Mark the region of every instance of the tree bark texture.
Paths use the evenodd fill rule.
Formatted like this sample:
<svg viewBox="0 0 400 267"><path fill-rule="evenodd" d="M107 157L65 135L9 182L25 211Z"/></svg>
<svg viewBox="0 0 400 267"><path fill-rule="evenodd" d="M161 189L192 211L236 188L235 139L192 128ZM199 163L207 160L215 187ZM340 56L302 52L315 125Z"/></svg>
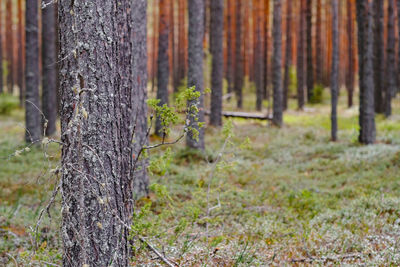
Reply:
<svg viewBox="0 0 400 267"><path fill-rule="evenodd" d="M138 107L138 103L143 103L143 86L147 81L145 57L146 34L145 29L147 0L122 0L117 2L100 0L88 1L79 1L67 0L59 2L60 57L64 59L60 63L60 80L62 91L61 123L62 131L62 236L64 249L63 266L128 266L131 255L131 250L128 239L133 210L133 193L135 189L134 164L137 151L133 139L144 125L137 126L138 119L143 120L142 107Z"/></svg>
<svg viewBox="0 0 400 267"><path fill-rule="evenodd" d="M169 0L159 0L159 9L160 13L159 18L159 35L158 42L157 79L157 99L160 99L159 105L161 106L168 103L168 94L169 72L169 56L168 52L169 46L169 34L170 28L169 21L170 23L169 14ZM162 130L162 120L159 116L156 119L156 124L155 133L160 136L164 136L164 132Z"/></svg>
<svg viewBox="0 0 400 267"><path fill-rule="evenodd" d="M53 135L56 131L57 105L57 78L56 69L57 65L56 38L56 14L55 5L51 4L42 9L42 105L43 113L47 122L47 127L45 124L46 135Z"/></svg>
<svg viewBox="0 0 400 267"><path fill-rule="evenodd" d="M299 35L297 46L297 95L298 109L303 109L304 105L304 87L305 79L304 74L305 76L304 65L304 51L305 53L304 45L305 41L304 40L305 33L304 29L305 29L304 25L305 19L304 20L305 1L307 0L301 0L298 19L299 17L298 32L299 32L298 37Z"/></svg>
<svg viewBox="0 0 400 267"><path fill-rule="evenodd" d="M282 78L281 71L282 65L282 41L281 18L281 0L274 0L274 5L273 28L273 37L274 41L273 52L273 110L273 123L277 126L282 126L283 120L283 107Z"/></svg>
<svg viewBox="0 0 400 267"><path fill-rule="evenodd" d="M317 0L317 4L316 11L317 9L316 20L316 71L316 81L319 85L323 83L323 58L322 37L322 0Z"/></svg>
<svg viewBox="0 0 400 267"><path fill-rule="evenodd" d="M26 66L26 72L25 76L26 82L26 100L25 107L26 133L25 138L26 142L35 142L40 140L42 132L41 129L41 120L39 96L39 53L38 16L38 3L35 1L27 1L26 4Z"/></svg>
<svg viewBox="0 0 400 267"><path fill-rule="evenodd" d="M394 11L395 5L394 0L388 0L388 9L387 32L387 38L386 61L385 79L384 102L384 109L385 117L389 117L392 113L391 102L392 97L395 93L397 89L396 86L397 82L396 81L396 63L395 46L396 42L395 37L396 39L395 30L395 18Z"/></svg>
<svg viewBox="0 0 400 267"><path fill-rule="evenodd" d="M6 49L7 57L6 55L7 69L7 89L8 93L13 93L14 81L14 59L13 54L14 56L13 49L14 45L13 30L13 22L12 24L13 18L13 9L12 0L6 0L6 13L5 17L6 39Z"/></svg>
<svg viewBox="0 0 400 267"><path fill-rule="evenodd" d="M211 17L210 26L211 24L210 33L211 43L212 64L211 87L212 91L211 98L211 109L210 124L213 125L218 126L222 125L222 97L223 93L222 89L223 83L223 34L224 25L223 16L224 0L212 0L210 8Z"/></svg>
<svg viewBox="0 0 400 267"><path fill-rule="evenodd" d="M242 93L243 87L244 65L243 45L242 34L242 28L243 24L242 15L242 0L235 0L236 5L235 6L235 17L236 15L235 22L235 57L234 86L234 90L236 95L237 103L237 108L242 108Z"/></svg>
<svg viewBox="0 0 400 267"><path fill-rule="evenodd" d="M312 0L307 0L306 13L306 25L307 31L306 29L307 49L307 96L309 102L312 97L313 97L314 83L313 56L313 52L312 25Z"/></svg>
<svg viewBox="0 0 400 267"><path fill-rule="evenodd" d="M359 142L365 144L371 144L375 142L376 134L375 122L374 95L373 61L373 29L372 6L371 1L367 0L357 0L357 14L358 36L359 62L359 74L360 80L359 84L360 90L360 104L359 111L360 109L359 120L360 129L359 136Z"/></svg>
<svg viewBox="0 0 400 267"><path fill-rule="evenodd" d="M290 70L292 54L292 35L291 31L292 31L291 25L292 17L292 3L289 1L287 1L286 24L286 47L285 60L285 64L283 88L283 106L285 111L288 107L288 96L289 92L290 76Z"/></svg>
<svg viewBox="0 0 400 267"><path fill-rule="evenodd" d="M199 127L199 123L204 122L204 99L203 92L204 88L203 71L203 59L204 55L203 50L204 22L204 0L188 0L189 22L189 35L188 58L188 87L192 87L195 86L195 90L201 93L201 95L199 99L188 101L188 107L196 105L199 110L197 114L190 109L188 116L189 126L190 127L199 131L199 135L196 139L190 131L187 135L186 142L188 147L198 149L204 149L205 146L204 141L204 128Z"/></svg>
<svg viewBox="0 0 400 267"><path fill-rule="evenodd" d="M264 20L265 18L264 27L264 88L263 93L264 99L270 99L270 91L268 87L269 83L270 76L269 75L269 52L268 54L269 48L269 41L268 43L269 34L268 36L269 30L269 21L270 17L269 14L270 0L265 0L264 3Z"/></svg>
<svg viewBox="0 0 400 267"><path fill-rule="evenodd" d="M354 71L355 59L354 38L353 36L354 32L354 28L353 5L353 1L347 1L347 28L348 50L348 67L346 75L346 85L348 94L348 98L347 103L349 108L353 106L354 83L355 83Z"/></svg>
<svg viewBox="0 0 400 267"><path fill-rule="evenodd" d="M384 45L384 1L373 1L373 8L374 24L373 28L374 32L374 57L373 61L374 67L374 79L375 85L374 89L375 107L375 113L383 113L384 111L383 95L385 83L385 64Z"/></svg>
<svg viewBox="0 0 400 267"><path fill-rule="evenodd" d="M337 141L337 129L338 131L337 114L338 95L339 87L339 34L338 11L339 7L338 4L338 0L331 0L332 14L332 43L333 41L332 48L333 46L332 54L332 58L331 81L331 137L332 141Z"/></svg>
<svg viewBox="0 0 400 267"><path fill-rule="evenodd" d="M2 65L3 59L3 49L2 44L3 34L1 30L0 31L0 94L3 93L3 85L4 87L3 80L3 63ZM2 27L2 10L0 10L0 30ZM0 4L3 2L0 0Z"/></svg>

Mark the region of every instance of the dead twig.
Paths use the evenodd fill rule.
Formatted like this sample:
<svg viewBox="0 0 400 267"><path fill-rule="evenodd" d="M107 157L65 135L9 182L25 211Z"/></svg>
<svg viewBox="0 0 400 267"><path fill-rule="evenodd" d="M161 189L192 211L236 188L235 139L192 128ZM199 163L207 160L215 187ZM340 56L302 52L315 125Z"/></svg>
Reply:
<svg viewBox="0 0 400 267"><path fill-rule="evenodd" d="M170 267L180 266L178 264L174 263L174 264L169 260L165 257L154 247L142 237L139 236L138 239L143 243L152 251L166 264Z"/></svg>

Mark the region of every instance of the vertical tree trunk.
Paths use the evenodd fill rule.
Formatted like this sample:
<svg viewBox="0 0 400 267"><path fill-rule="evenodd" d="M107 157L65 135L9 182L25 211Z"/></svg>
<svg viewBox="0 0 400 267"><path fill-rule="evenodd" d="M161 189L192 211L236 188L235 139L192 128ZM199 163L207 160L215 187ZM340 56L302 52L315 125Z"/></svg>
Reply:
<svg viewBox="0 0 400 267"><path fill-rule="evenodd" d="M301 0L299 12L298 36L299 36L297 46L297 95L298 109L303 109L304 105L304 81L305 83L304 74L305 74L304 69L304 35L304 19L305 1L307 0Z"/></svg>
<svg viewBox="0 0 400 267"><path fill-rule="evenodd" d="M188 115L188 119L190 122L188 126L200 132L197 139L191 130L187 135L186 142L188 147L198 149L204 149L205 146L204 141L204 128L200 127L198 124L204 122L204 102L203 91L204 87L203 72L203 46L204 24L204 0L188 0L189 22L189 36L188 59L188 87L193 87L194 85L196 91L200 92L201 95L199 99L188 101L188 105L191 106L196 105L198 109L198 114L193 113L195 112L191 108Z"/></svg>
<svg viewBox="0 0 400 267"><path fill-rule="evenodd" d="M283 103L284 109L285 111L288 107L288 97L290 78L290 71L292 52L292 31L291 27L292 9L292 3L289 1L287 1L286 28L286 48L284 77L283 90Z"/></svg>
<svg viewBox="0 0 400 267"><path fill-rule="evenodd" d="M2 12L3 12L1 8L0 9L0 94L3 93L3 63L2 65L3 59L3 50L2 43L3 33L1 29L2 29ZM0 0L0 5L2 2L2 0Z"/></svg>
<svg viewBox="0 0 400 267"><path fill-rule="evenodd" d="M242 20L242 0L235 0L235 17L236 15L235 24L235 61L234 89L236 94L237 102L237 107L242 109L242 98L243 76L244 60L242 51L243 51L242 28L243 21Z"/></svg>
<svg viewBox="0 0 400 267"><path fill-rule="evenodd" d="M171 60L171 84L173 87L173 92L176 93L178 88L178 87L175 86L177 82L177 67L176 60L177 60L176 56L176 52L175 23L175 15L174 0L170 0L169 2L170 4L169 8L170 28L170 40Z"/></svg>
<svg viewBox="0 0 400 267"><path fill-rule="evenodd" d="M35 1L27 1L26 4L26 73L25 79L26 79L26 106L25 110L26 128L26 134L25 138L27 142L35 142L41 139L41 121L39 97L39 47L38 24L38 3Z"/></svg>
<svg viewBox="0 0 400 267"><path fill-rule="evenodd" d="M263 54L262 45L262 31L261 33L262 28L262 24L260 12L261 8L261 0L254 0L253 3L253 11L254 17L253 15L254 31L254 52L253 56L254 64L254 76L256 87L256 109L260 111L262 108L263 95L264 87L263 78L264 74L263 67L264 59L260 56Z"/></svg>
<svg viewBox="0 0 400 267"><path fill-rule="evenodd" d="M17 68L18 72L17 73L17 82L19 90L20 107L21 106L23 106L24 96L24 74L23 53L23 30L24 32L23 23L23 15L22 4L22 0L18 0L18 30L17 39L18 49L17 56L18 54ZM1 58L0 61L1 63Z"/></svg>
<svg viewBox="0 0 400 267"><path fill-rule="evenodd" d="M337 141L337 127L338 129L337 120L337 109L339 82L339 34L338 11L338 0L331 0L332 10L332 38L333 46L332 57L331 80L331 137L332 141Z"/></svg>
<svg viewBox="0 0 400 267"><path fill-rule="evenodd" d="M62 201L63 208L62 236L64 249L63 266L128 266L131 255L131 249L128 239L133 210L133 195L134 187L133 167L135 148L132 140L135 130L135 124L138 110L137 105L139 90L135 85L146 83L146 75L140 77L141 73L145 73L145 64L134 63L138 56L145 56L143 51L146 40L144 34L136 35L132 31L139 31L146 24L146 20L131 17L139 14L145 18L146 0L122 0L118 2L94 0L90 2L69 1L59 1L60 49L61 62L60 77L62 92L62 103L61 118L63 147L62 152ZM140 67L141 72L136 73Z"/></svg>
<svg viewBox="0 0 400 267"><path fill-rule="evenodd" d="M151 83L151 91L154 92L155 86L155 81L157 73L157 67L158 69L157 62L157 49L158 33L158 26L157 1L159 0L154 0L152 8L153 10L153 30L152 49L152 58L151 60L152 64Z"/></svg>
<svg viewBox="0 0 400 267"><path fill-rule="evenodd" d="M374 62L373 60L374 68L374 79L375 85L374 89L375 107L375 113L384 113L383 96L385 81L385 69L384 46L384 1L373 1L373 8L374 24L373 28L374 32Z"/></svg>
<svg viewBox="0 0 400 267"><path fill-rule="evenodd" d="M185 27L185 1L187 0L178 0L178 63L177 61L178 67L178 79L176 87L178 87L181 85L186 74L185 69L186 62L185 61L185 34L186 36Z"/></svg>
<svg viewBox="0 0 400 267"><path fill-rule="evenodd" d="M210 124L213 125L218 126L222 125L222 105L223 65L223 27L224 29L223 20L223 9L224 5L223 0L212 0L210 10L211 17L210 28L211 48L210 46L212 57L212 68L211 87L212 91L211 100L211 109Z"/></svg>
<svg viewBox="0 0 400 267"><path fill-rule="evenodd" d="M14 45L13 30L13 9L12 0L6 0L6 14L5 18L6 38L6 49L7 57L6 55L7 65L7 89L9 93L13 93L14 81L14 59L13 54L14 56L13 49Z"/></svg>
<svg viewBox="0 0 400 267"><path fill-rule="evenodd" d="M264 25L264 86L263 93L264 99L268 99L269 101L270 96L268 87L269 83L269 63L268 65L269 57L269 44L268 40L269 26L269 6L270 0L265 0L264 3L264 16L265 20Z"/></svg>
<svg viewBox="0 0 400 267"><path fill-rule="evenodd" d="M307 0L306 11L306 25L307 31L306 29L307 49L307 98L309 102L312 97L313 97L314 81L313 65L313 61L312 34L312 0Z"/></svg>
<svg viewBox="0 0 400 267"><path fill-rule="evenodd" d="M227 86L228 86L227 91L230 95L233 91L233 86L234 74L233 76L234 68L234 52L233 31L233 18L234 14L233 9L234 5L233 5L231 0L228 0L227 3L227 35L226 39L227 45L226 43L227 57L227 68L226 72ZM230 97L228 97L228 100L230 100Z"/></svg>
<svg viewBox="0 0 400 267"><path fill-rule="evenodd" d="M317 4L316 11L317 9L316 20L316 71L316 81L319 85L323 83L323 65L322 34L322 5L321 0L317 0Z"/></svg>
<svg viewBox="0 0 400 267"><path fill-rule="evenodd" d="M168 53L169 41L169 20L170 22L169 15L169 0L159 0L159 35L158 42L157 79L157 99L160 99L159 105L161 106L168 103L168 94L169 72L169 57ZM155 133L161 137L164 133L162 130L162 122L161 118L157 117L156 120L156 124Z"/></svg>
<svg viewBox="0 0 400 267"><path fill-rule="evenodd" d="M365 144L371 144L375 142L376 133L374 111L374 90L373 67L373 29L372 6L371 2L368 0L357 0L357 14L358 36L359 59L360 95L360 105L359 126L360 124L359 142Z"/></svg>
<svg viewBox="0 0 400 267"><path fill-rule="evenodd" d="M283 95L282 90L282 79L281 75L282 61L282 42L281 19L281 0L274 0L273 21L273 37L274 41L273 54L273 112L273 123L277 126L282 126L283 118L283 103L282 99Z"/></svg>
<svg viewBox="0 0 400 267"><path fill-rule="evenodd" d="M395 30L394 26L395 22L394 8L395 8L394 0L389 0L388 7L387 33L387 38L386 61L386 68L385 72L386 76L385 81L385 90L384 112L386 117L388 117L392 114L391 101L392 97L396 91L396 68L395 63L396 65L395 46L396 41L395 38Z"/></svg>
<svg viewBox="0 0 400 267"><path fill-rule="evenodd" d="M354 83L354 75L355 55L353 37L354 31L354 27L353 6L352 2L354 1L351 0L347 1L347 28L348 50L348 67L346 77L346 84L348 95L348 99L347 103L349 108L353 106Z"/></svg>
<svg viewBox="0 0 400 267"><path fill-rule="evenodd" d="M47 127L45 124L46 135L53 135L56 131L57 103L57 98L56 93L57 87L56 60L57 62L56 43L56 18L55 5L51 4L42 9L42 84L42 103L43 113L47 122Z"/></svg>
<svg viewBox="0 0 400 267"><path fill-rule="evenodd" d="M398 35L400 39L400 1L398 0L397 1L397 19L398 25L397 24ZM398 85L400 85L400 45L398 45L398 54L397 77L398 77L397 81ZM396 92L395 91L396 95L400 90L399 86L398 86Z"/></svg>

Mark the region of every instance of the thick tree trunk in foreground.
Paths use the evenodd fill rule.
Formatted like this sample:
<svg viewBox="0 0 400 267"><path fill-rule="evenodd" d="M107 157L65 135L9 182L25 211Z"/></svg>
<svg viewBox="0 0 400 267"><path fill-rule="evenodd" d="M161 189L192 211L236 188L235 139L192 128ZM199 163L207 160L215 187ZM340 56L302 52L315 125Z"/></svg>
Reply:
<svg viewBox="0 0 400 267"><path fill-rule="evenodd" d="M332 141L337 141L337 110L339 82L339 34L338 11L338 0L331 0L332 10L332 40L333 44L332 45L333 49L332 54L332 58L331 81L331 137Z"/></svg>
<svg viewBox="0 0 400 267"><path fill-rule="evenodd" d="M288 96L289 92L290 74L290 70L292 54L292 36L291 29L292 7L292 3L288 1L287 0L286 25L286 47L285 60L285 64L283 88L283 101L284 109L285 111L288 107Z"/></svg>
<svg viewBox="0 0 400 267"><path fill-rule="evenodd" d="M191 108L188 115L189 127L196 129L199 133L198 138L195 137L191 131L187 135L186 142L188 147L198 149L204 149L205 146L204 141L204 128L199 127L199 123L204 122L204 99L203 92L204 88L203 71L203 46L204 24L204 0L189 0L188 10L189 12L189 36L188 59L189 66L188 73L188 87L193 87L194 85L196 91L200 92L201 95L199 99L188 101L188 106L196 105L199 111L196 115Z"/></svg>
<svg viewBox="0 0 400 267"><path fill-rule="evenodd" d="M51 4L42 10L42 103L43 113L47 121L48 121L46 129L46 135L53 135L56 131L57 103L57 84L56 63L57 59L56 46L56 18L55 5Z"/></svg>
<svg viewBox="0 0 400 267"><path fill-rule="evenodd" d="M62 266L128 266L131 255L131 248L128 241L129 231L128 227L131 223L133 211L134 172L135 147L131 138L139 132L135 128L136 118L141 115L136 103L143 100L138 97L140 93L137 86L146 84L146 75L140 76L145 71L145 64L137 57L144 56L146 39L142 33L146 20L131 17L139 14L145 18L146 0L99 1L82 2L69 0L59 2L60 48L61 65L60 70L60 79L62 91L61 123L63 148L62 153L62 235L64 250ZM132 31L140 31L139 37Z"/></svg>
<svg viewBox="0 0 400 267"><path fill-rule="evenodd" d="M26 102L25 104L26 134L25 138L27 142L34 142L40 140L41 136L41 119L39 97L39 46L38 23L38 3L35 1L27 1L26 4L26 74L25 78L26 80Z"/></svg>
<svg viewBox="0 0 400 267"><path fill-rule="evenodd" d="M373 9L374 23L373 29L374 35L373 51L374 55L373 59L374 71L374 84L375 112L379 113L383 113L384 111L383 95L385 83L385 68L384 45L384 1L373 1Z"/></svg>
<svg viewBox="0 0 400 267"><path fill-rule="evenodd" d="M159 0L159 9L160 13L159 18L159 36L158 43L157 80L157 99L160 99L159 105L161 106L168 103L168 95L169 71L169 57L168 53L169 41L169 20L169 6L168 0ZM155 133L160 136L164 134L162 130L162 122L161 118L157 117L156 120L156 124Z"/></svg>
<svg viewBox="0 0 400 267"><path fill-rule="evenodd" d="M304 38L305 32L304 21L305 23L304 16L305 0L301 0L298 19L299 19L298 30L298 35L299 37L297 41L297 95L298 109L303 109L304 105L304 85L305 81L304 76L305 72L304 71Z"/></svg>
<svg viewBox="0 0 400 267"><path fill-rule="evenodd" d="M281 71L282 65L282 41L281 18L281 0L274 0L273 31L274 46L273 49L273 103L273 123L277 126L282 126L283 120L283 108L282 77Z"/></svg>
<svg viewBox="0 0 400 267"><path fill-rule="evenodd" d="M395 7L394 0L389 0L388 7L387 35L386 64L386 68L385 72L386 76L385 81L385 90L384 109L385 117L389 117L392 113L391 102L392 97L397 90L396 85L396 67L395 42L396 44L395 35L395 20L394 9Z"/></svg>
<svg viewBox="0 0 400 267"><path fill-rule="evenodd" d="M307 98L309 102L312 97L313 97L314 84L313 53L312 40L313 42L312 35L312 0L307 0L306 15L306 25L307 31L306 29L307 49Z"/></svg>
<svg viewBox="0 0 400 267"><path fill-rule="evenodd" d="M234 89L236 94L237 102L237 107L242 109L242 95L244 64L243 50L242 29L243 20L242 19L242 0L235 0L236 5L235 8L235 17L236 15L235 24L235 58L234 85Z"/></svg>
<svg viewBox="0 0 400 267"><path fill-rule="evenodd" d="M5 17L6 39L6 49L7 57L6 55L7 65L7 87L8 93L13 93L14 81L14 56L13 58L14 53L13 52L14 42L12 26L13 16L12 0L6 0L6 13Z"/></svg>
<svg viewBox="0 0 400 267"><path fill-rule="evenodd" d="M360 106L359 123L360 127L359 142L365 144L371 144L375 142L376 132L375 124L374 93L373 64L373 31L372 6L370 0L357 0L357 14L358 36L359 62L359 74L360 80L359 84L360 90Z"/></svg>
<svg viewBox="0 0 400 267"><path fill-rule="evenodd" d="M223 12L224 0L211 0L211 23L210 34L211 42L212 66L211 89L212 89L211 102L211 109L210 124L213 125L218 126L222 125L222 98L223 90L222 92L223 80L223 16Z"/></svg>
<svg viewBox="0 0 400 267"><path fill-rule="evenodd" d="M349 108L352 107L353 103L354 85L355 79L354 75L355 55L353 37L354 32L353 9L353 1L347 1L347 26L348 48L348 67L346 77L346 84L348 95L348 99L347 103Z"/></svg>

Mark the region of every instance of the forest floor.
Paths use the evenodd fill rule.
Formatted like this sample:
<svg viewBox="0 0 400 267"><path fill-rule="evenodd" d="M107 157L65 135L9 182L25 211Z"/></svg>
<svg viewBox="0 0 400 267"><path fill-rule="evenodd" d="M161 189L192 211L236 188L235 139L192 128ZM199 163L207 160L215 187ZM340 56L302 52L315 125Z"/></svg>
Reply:
<svg viewBox="0 0 400 267"><path fill-rule="evenodd" d="M342 264L380 266L400 266L400 104L395 100L394 116L387 120L377 115L377 143L368 147L357 144L358 120L357 107L346 109L343 95L339 109L339 142L330 142L329 104L309 106L304 112L288 111L284 117L285 126L281 129L267 126L265 122L237 119L233 120L233 137L225 144L224 130L210 127L206 129L206 153L202 154L185 149L184 142L152 152L151 195L138 201L134 221L135 231L172 261L181 266L207 266L324 265ZM55 266L61 264L61 257L59 196L50 210L52 217L44 215L37 235L33 235L40 212L50 200L52 190L58 183L57 177L51 172L59 163L59 147L55 144L50 145L46 155L41 148L33 148L10 157L18 149L24 148L23 111L16 109L9 115L0 117L0 265L13 266ZM137 240L133 265L158 266L164 263ZM171 139L179 134L177 129L171 134ZM216 161L221 151L222 158Z"/></svg>

